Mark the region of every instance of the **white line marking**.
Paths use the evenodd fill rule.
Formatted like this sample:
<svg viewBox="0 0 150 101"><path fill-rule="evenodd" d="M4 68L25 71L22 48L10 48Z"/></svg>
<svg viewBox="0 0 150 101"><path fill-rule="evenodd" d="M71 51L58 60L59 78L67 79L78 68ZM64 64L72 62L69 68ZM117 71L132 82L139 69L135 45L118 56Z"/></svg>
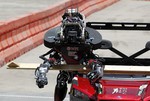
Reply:
<svg viewBox="0 0 150 101"><path fill-rule="evenodd" d="M10 97L23 98L35 98L48 99L52 99L53 97L40 96L34 96L22 95L0 95L0 97Z"/></svg>
<svg viewBox="0 0 150 101"><path fill-rule="evenodd" d="M29 98L42 99L54 99L54 97L41 96L34 96L22 95L5 95L1 94L0 97L8 97L21 98ZM69 98L65 98L65 100L69 100Z"/></svg>

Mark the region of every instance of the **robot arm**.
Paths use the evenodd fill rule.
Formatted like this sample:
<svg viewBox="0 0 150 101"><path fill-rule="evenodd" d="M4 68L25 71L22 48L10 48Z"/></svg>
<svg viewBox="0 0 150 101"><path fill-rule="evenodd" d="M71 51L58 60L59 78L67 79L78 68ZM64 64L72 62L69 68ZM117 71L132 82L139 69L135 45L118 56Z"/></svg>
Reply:
<svg viewBox="0 0 150 101"><path fill-rule="evenodd" d="M52 67L52 65L54 65L56 63L60 63L61 58L58 54L58 53L53 50L55 49L50 50L50 51L46 53L39 57L45 61L41 64L39 65L41 66L37 67L36 71L35 69L36 83L39 88L42 88L49 83L48 82L46 75L47 74L50 67ZM50 55L49 58L50 59L45 58L46 55Z"/></svg>
<svg viewBox="0 0 150 101"><path fill-rule="evenodd" d="M103 77L103 75L104 67L103 67L101 62L96 60L89 60L90 62L90 64L89 64L92 69L92 71L90 71L87 75L87 76L91 82L91 83L95 83Z"/></svg>

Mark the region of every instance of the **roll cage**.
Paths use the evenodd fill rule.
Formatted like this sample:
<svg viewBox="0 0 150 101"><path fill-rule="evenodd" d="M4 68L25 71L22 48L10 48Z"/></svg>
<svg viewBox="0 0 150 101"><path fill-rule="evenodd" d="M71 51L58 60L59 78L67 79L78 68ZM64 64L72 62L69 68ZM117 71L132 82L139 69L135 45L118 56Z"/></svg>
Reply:
<svg viewBox="0 0 150 101"><path fill-rule="evenodd" d="M145 53L150 50L150 41L147 42L145 46L146 47L133 54L129 56L128 56L120 51L113 47L111 42L107 40L102 40L100 49L108 49L114 53L120 56L121 58L105 57L99 57L102 58L105 60L103 64L106 65L125 65L142 66L150 66L150 58L136 58L139 56ZM146 31L150 31L150 23L133 23L117 22L88 22L87 21L86 26L92 28L96 30L131 30Z"/></svg>

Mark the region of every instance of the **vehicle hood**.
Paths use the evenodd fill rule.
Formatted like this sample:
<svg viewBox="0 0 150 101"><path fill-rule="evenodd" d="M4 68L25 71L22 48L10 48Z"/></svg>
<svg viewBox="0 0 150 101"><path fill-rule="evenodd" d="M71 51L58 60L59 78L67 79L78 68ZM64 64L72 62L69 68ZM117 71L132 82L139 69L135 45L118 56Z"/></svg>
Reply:
<svg viewBox="0 0 150 101"><path fill-rule="evenodd" d="M129 80L129 79L127 80L123 79L125 80L119 79L121 80L102 80L100 84L102 85L102 92L100 92L100 95L99 93L98 98L102 100L107 99L115 100L116 99L121 99L119 100L123 99L128 101L132 101L136 100L137 101L141 101L142 98L148 85L149 85L149 82L148 81L140 80Z"/></svg>

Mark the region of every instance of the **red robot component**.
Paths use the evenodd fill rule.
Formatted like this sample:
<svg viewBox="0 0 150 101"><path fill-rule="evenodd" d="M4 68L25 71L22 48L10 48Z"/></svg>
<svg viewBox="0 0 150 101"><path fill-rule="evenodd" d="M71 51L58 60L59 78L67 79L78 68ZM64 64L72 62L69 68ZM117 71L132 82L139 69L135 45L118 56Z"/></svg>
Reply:
<svg viewBox="0 0 150 101"><path fill-rule="evenodd" d="M78 77L80 76L75 77L73 80L73 81L70 93L70 97L71 101L149 101L150 99L150 80L144 77L128 77L128 79L127 79L126 75L122 76L122 77L118 75L119 76L110 75L112 76L107 76L102 79L93 85L89 82L88 78Z"/></svg>

